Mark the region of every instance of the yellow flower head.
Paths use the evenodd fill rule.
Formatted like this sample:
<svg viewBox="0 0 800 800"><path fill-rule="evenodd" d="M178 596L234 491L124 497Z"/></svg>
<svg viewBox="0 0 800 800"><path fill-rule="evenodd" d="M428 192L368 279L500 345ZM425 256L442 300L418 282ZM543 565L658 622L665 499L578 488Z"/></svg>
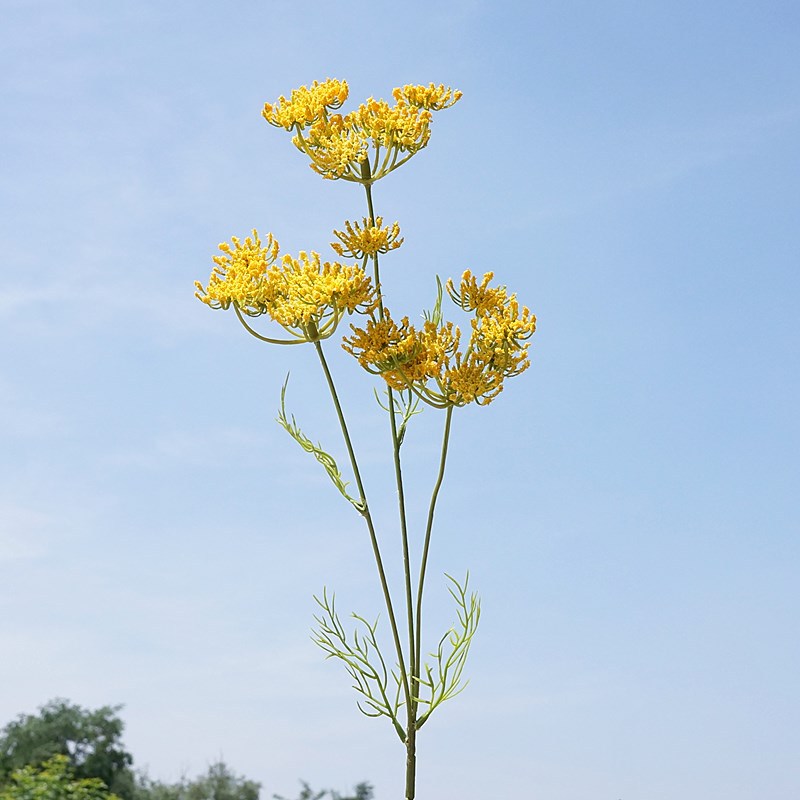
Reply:
<svg viewBox="0 0 800 800"><path fill-rule="evenodd" d="M431 83L427 86L421 85L407 85L393 89L393 96L399 104L406 104L433 111L441 110L452 106L462 97L462 93L440 84L438 87Z"/></svg>
<svg viewBox="0 0 800 800"><path fill-rule="evenodd" d="M215 265L206 288L199 281L195 282L196 296L203 302L215 309L227 309L233 301L245 314L256 316L265 313L265 277L267 270L277 259L279 248L278 243L270 233L264 246L254 228L252 237L247 237L243 242L237 237L232 238L233 247L227 243L220 244L219 249L223 254L213 257Z"/></svg>
<svg viewBox="0 0 800 800"><path fill-rule="evenodd" d="M310 88L303 86L292 91L290 100L282 95L275 104L265 103L262 115L270 124L290 130L296 125L301 129L326 115L327 110L340 107L347 98L349 90L346 82L333 79L327 79L321 83L314 81Z"/></svg>
<svg viewBox="0 0 800 800"><path fill-rule="evenodd" d="M196 281L196 297L214 309L227 309L233 304L240 311L250 316L267 314L297 339L311 341L327 338L333 333L344 313L362 312L369 313L377 306L378 300L370 279L360 267L322 261L318 253L301 251L297 259L285 254L277 264L278 244L270 234L264 247L254 229L252 238L248 236L243 243L236 236L232 239L233 247L226 243L219 245L223 255L214 257L215 266L206 288Z"/></svg>
<svg viewBox="0 0 800 800"><path fill-rule="evenodd" d="M490 370L500 373L505 377L511 377L519 374L529 366L526 341L533 335L536 325L536 319L527 308L519 309L516 299L512 297L507 305L475 318L472 322L472 334L470 338L470 348Z"/></svg>
<svg viewBox="0 0 800 800"><path fill-rule="evenodd" d="M360 174L360 164L367 157L368 147L367 136L350 119L350 114L346 117L336 114L327 119L320 119L312 125L306 137L298 132L292 140L296 147L307 154L311 160L311 168L326 179L348 178L353 180L355 176Z"/></svg>
<svg viewBox="0 0 800 800"><path fill-rule="evenodd" d="M439 324L427 319L420 336L425 360L425 373L427 377L438 382L442 379L443 371L458 350L461 334L460 328L449 321Z"/></svg>
<svg viewBox="0 0 800 800"><path fill-rule="evenodd" d="M484 363L474 353L465 357L458 353L454 365L445 370L443 377L447 401L452 405L461 406L474 402L479 405L487 405L503 390L503 375L495 371L486 369Z"/></svg>
<svg viewBox="0 0 800 800"><path fill-rule="evenodd" d="M456 290L452 279L448 279L446 286L448 293L454 302L464 310L468 312L475 311L479 314L487 313L490 309L503 305L507 300L507 293L505 287L490 287L489 285L494 276L493 272L485 273L480 284L472 273L468 270L463 273L459 289Z"/></svg>
<svg viewBox="0 0 800 800"><path fill-rule="evenodd" d="M430 138L431 113L418 107L399 104L390 107L386 101L370 98L349 116L357 124L367 137L372 139L373 146L401 152L416 153L427 145Z"/></svg>
<svg viewBox="0 0 800 800"><path fill-rule="evenodd" d="M383 319L369 319L365 328L350 327L354 333L343 341L343 348L357 359L362 367L369 372L380 375L390 387L399 391L411 388L422 396L427 381L440 378L449 358L454 354L458 346L461 331L451 323L439 326L427 321L420 332L404 316L399 325L392 320L388 309L384 309Z"/></svg>
<svg viewBox="0 0 800 800"><path fill-rule="evenodd" d="M466 310L473 310L472 331L466 352L457 354L453 365L446 370L442 380L443 392L451 404L460 405L475 402L480 405L487 405L502 391L504 380L522 373L529 366L528 341L536 330L536 320L527 307L520 308L515 296L508 296L504 287L489 287L492 273L487 273L479 286L470 273L466 272L462 279L461 290L454 300ZM452 282L448 282L448 289L453 296Z"/></svg>
<svg viewBox="0 0 800 800"><path fill-rule="evenodd" d="M492 273L487 273L479 284L469 270L463 274L459 290L448 280L448 290L457 305L473 314L471 334L464 350L460 347L461 333L458 327L442 318L439 300L434 313L427 315L423 328L419 331L404 318L398 326L386 310L379 320L372 314L364 329L352 326L352 335L344 339L343 348L356 357L363 368L372 373L381 375L390 387L397 390L409 389L426 403L438 408L470 404L487 405L502 391L505 379L518 375L529 366L528 341L536 330L536 320L527 307L520 307L514 295L509 295L504 287L491 287Z"/></svg>
<svg viewBox="0 0 800 800"><path fill-rule="evenodd" d="M337 262L322 262L319 253L301 251L297 259L287 255L282 256L281 265L272 265L266 276L268 286L265 304L267 312L272 318L295 336L311 340L326 338L332 334L343 314L357 311L369 312L376 306L377 300L369 278L359 266L344 266Z"/></svg>
<svg viewBox="0 0 800 800"><path fill-rule="evenodd" d="M338 255L343 257L360 259L380 253L386 253L401 246L404 240L399 237L399 225L396 221L392 226L383 227L383 218L379 216L375 220L375 224L371 225L367 218L363 218L363 223L345 221L345 231L334 230L334 235L341 241L332 243L331 246Z"/></svg>
<svg viewBox="0 0 800 800"><path fill-rule="evenodd" d="M417 357L419 348L416 331L408 322L408 318L403 318L398 326L391 318L387 308L382 319L368 319L365 329L351 325L352 335L344 338L342 347L357 359L360 365L369 372L382 375L393 389L405 388L405 384L397 373L397 368L411 366Z"/></svg>
<svg viewBox="0 0 800 800"><path fill-rule="evenodd" d="M310 167L326 179L341 179L370 185L399 167L428 144L430 136L431 112L450 107L461 97L461 93L442 86L407 86L393 90L397 104L391 106L385 101L371 98L347 115L327 113L342 105L348 94L346 81L330 80L294 90L288 100L282 95L276 104L266 103L262 114L267 121L276 126L296 131L292 141L311 161Z"/></svg>

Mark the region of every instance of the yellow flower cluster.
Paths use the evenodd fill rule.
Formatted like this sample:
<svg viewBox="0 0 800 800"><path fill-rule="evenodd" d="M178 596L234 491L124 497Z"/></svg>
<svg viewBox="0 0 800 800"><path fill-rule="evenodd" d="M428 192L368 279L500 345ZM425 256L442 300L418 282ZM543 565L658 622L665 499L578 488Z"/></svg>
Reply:
<svg viewBox="0 0 800 800"><path fill-rule="evenodd" d="M269 234L267 245L263 247L255 229L252 238L247 237L243 244L236 236L232 239L233 247L226 243L219 245L223 255L214 257L215 266L206 288L196 281L196 296L212 308L227 309L231 304L248 316L268 315L299 341L317 341L331 336L344 313L371 313L377 306L378 300L370 279L361 267L321 261L319 253L301 251L297 258L284 254L277 264L278 244Z"/></svg>
<svg viewBox="0 0 800 800"><path fill-rule="evenodd" d="M430 137L430 125L432 118L430 111L403 104L391 106L386 101L370 98L364 103L347 117L371 140L375 148L383 147L389 150L393 148L400 152L414 153L426 146Z"/></svg>
<svg viewBox="0 0 800 800"><path fill-rule="evenodd" d="M468 270L463 276L458 290L448 281L448 292L458 306L474 313L469 341L465 350L460 350L461 331L452 323L429 319L419 331L404 318L398 326L385 311L383 318L376 319L374 313L364 329L352 326L352 335L344 339L343 348L353 355L367 371L381 375L390 387L399 390L410 389L425 402L435 407L462 406L472 402L482 405L488 404L502 391L504 379L521 374L529 365L528 340L536 330L536 320L527 307L520 307L514 295L508 295L504 287L490 287L492 274L487 272L480 284Z"/></svg>
<svg viewBox="0 0 800 800"><path fill-rule="evenodd" d="M345 231L334 230L334 235L341 241L331 243L331 247L340 257L362 259L380 253L384 254L401 246L404 238L398 238L400 232L399 225L396 221L392 226L383 227L383 218L378 215L373 226L368 218L363 218L363 223L345 221Z"/></svg>
<svg viewBox="0 0 800 800"><path fill-rule="evenodd" d="M328 79L321 83L314 81L310 88L303 86L292 91L290 100L281 95L276 104L265 103L262 115L269 124L289 130L296 126L301 129L326 115L327 110L340 107L348 97L349 89L346 82L333 79Z"/></svg>
<svg viewBox="0 0 800 800"><path fill-rule="evenodd" d="M438 87L431 83L427 87L420 85L407 85L393 90L393 96L398 103L404 103L426 109L433 110L440 110L452 106L462 97L462 93L440 84Z"/></svg>
<svg viewBox="0 0 800 800"><path fill-rule="evenodd" d="M265 276L270 288L270 296L267 308L269 315L284 328L304 338L321 339L331 336L344 312L352 313L357 310L364 312L372 310L377 304L370 279L359 266L345 266L339 263L321 263L320 255L316 252L308 253L301 251L297 259L284 254L280 266L273 265Z"/></svg>
<svg viewBox="0 0 800 800"><path fill-rule="evenodd" d="M452 278L447 281L446 288L453 301L466 312L477 311L478 315L486 314L489 309L503 305L507 296L505 287L490 287L490 283L494 276L493 272L485 273L480 285L470 271L466 271L462 277L459 289L456 289Z"/></svg>
<svg viewBox="0 0 800 800"><path fill-rule="evenodd" d="M485 369L483 364L472 354L465 358L457 354L455 365L444 372L443 381L447 386L449 391L449 396L453 405L464 405L474 401L480 405L488 405L503 389L503 374L496 371Z"/></svg>
<svg viewBox="0 0 800 800"><path fill-rule="evenodd" d="M348 95L347 82L329 79L293 91L289 100L282 95L276 104L266 103L262 114L269 123L295 132L292 143L309 157L311 168L327 179L341 179L368 184L381 178L400 166L427 145L430 137L431 112L450 107L461 98L461 93L441 85L417 86L410 85L394 89L395 105L371 98L347 115L328 114L328 110L340 107Z"/></svg>
<svg viewBox="0 0 800 800"><path fill-rule="evenodd" d="M368 144L366 134L351 123L349 116L336 115L318 120L311 126L305 138L299 130L292 140L293 144L311 158L311 168L326 179L346 178L352 180L356 166L361 164L367 158Z"/></svg>
<svg viewBox="0 0 800 800"><path fill-rule="evenodd" d="M429 320L419 332L404 316L399 326L392 320L388 309L384 309L383 319L369 319L365 328L351 326L353 333L349 339L345 337L342 347L357 359L362 367L369 372L381 375L390 387L399 391L423 387L429 379L434 379L440 375L448 360L456 351L460 334L457 328L451 323L439 326Z"/></svg>
<svg viewBox="0 0 800 800"><path fill-rule="evenodd" d="M233 302L240 310L251 316L257 316L266 312L266 303L264 277L269 267L277 260L280 246L270 233L264 247L255 228L252 237L247 237L243 242L237 237L232 237L233 247L227 243L221 243L218 248L223 254L212 257L215 264L206 288L199 281L195 281L196 297L214 309L228 309Z"/></svg>

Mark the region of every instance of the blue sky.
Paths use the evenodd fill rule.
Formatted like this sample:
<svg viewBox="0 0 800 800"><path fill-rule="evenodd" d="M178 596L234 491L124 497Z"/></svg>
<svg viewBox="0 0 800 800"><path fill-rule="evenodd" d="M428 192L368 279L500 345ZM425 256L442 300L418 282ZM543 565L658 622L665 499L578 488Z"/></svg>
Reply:
<svg viewBox="0 0 800 800"><path fill-rule="evenodd" d="M360 718L345 674L308 641L314 593L332 586L343 609L377 614L380 600L365 531L311 460L273 423L283 377L291 369L288 403L306 431L341 457L332 410L310 348L269 348L194 300L192 282L207 277L217 243L255 228L274 231L284 251L326 248L333 227L365 213L358 186L320 180L281 132L263 123L260 108L295 86L330 76L348 80L354 102L406 83L444 82L464 91L463 101L435 119L430 147L376 186L376 211L400 223L407 242L382 267L390 307L413 316L432 303L434 276L493 270L538 316L532 367L490 407L458 411L430 569L429 640L451 621L442 572L470 573L485 610L468 669L472 685L420 733L419 798L533 797L537 800L776 800L800 795L798 671L798 355L796 311L800 286L800 8L791 2L343 3L3 1L1 211L3 277L0 301L0 722L61 695L89 707L123 702L127 744L140 765L162 780L199 772L217 756L273 792L291 795L299 778L340 789L370 779L380 800L400 796L403 752L388 724ZM332 354L390 559L399 561L386 430L368 380L344 354ZM418 527L435 467L442 417L429 410L415 420L407 444L412 519Z"/></svg>

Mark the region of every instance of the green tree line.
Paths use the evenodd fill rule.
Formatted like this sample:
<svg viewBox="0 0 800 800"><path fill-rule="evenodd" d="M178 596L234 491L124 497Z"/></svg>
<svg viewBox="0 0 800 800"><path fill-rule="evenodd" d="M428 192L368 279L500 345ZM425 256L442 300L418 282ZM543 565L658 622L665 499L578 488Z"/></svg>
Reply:
<svg viewBox="0 0 800 800"><path fill-rule="evenodd" d="M0 730L0 800L261 800L261 785L235 773L222 761L210 765L206 773L193 779L184 778L174 784L150 779L146 774L133 770L133 757L122 744L124 724L118 715L122 706L107 706L94 710L88 710L62 699L55 699L40 707L38 715L22 714ZM301 781L302 791L296 800L373 800L373 789L366 781L357 785L352 795L344 796L333 790L314 791L307 783ZM274 800L290 800L275 794Z"/></svg>

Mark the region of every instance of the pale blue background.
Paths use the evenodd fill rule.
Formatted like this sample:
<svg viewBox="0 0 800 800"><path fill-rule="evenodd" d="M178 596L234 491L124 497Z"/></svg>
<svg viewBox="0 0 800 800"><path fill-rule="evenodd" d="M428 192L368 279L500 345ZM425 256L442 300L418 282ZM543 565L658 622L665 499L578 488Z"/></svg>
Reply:
<svg viewBox="0 0 800 800"><path fill-rule="evenodd" d="M248 337L230 314L212 313L193 298L192 281L207 277L217 243L254 227L275 232L284 250L325 249L333 227L365 213L359 187L319 180L283 134L260 119L261 105L300 84L331 76L348 79L355 102L407 82L446 82L465 92L460 104L436 117L430 147L376 187L376 210L401 223L407 244L383 263L389 306L413 316L432 302L433 276L494 269L539 316L532 368L488 408L459 411L431 563L429 640L451 619L441 573L470 571L484 598L484 617L468 669L473 683L420 734L419 800L677 800L789 800L800 796L798 673L798 308L800 281L800 6L794 2L307 3L2 0L0 376L0 723L59 695L90 707L123 702L127 745L155 778L195 774L218 756L272 792L292 795L300 778L341 789L368 778L379 800L400 798L403 752L387 723L360 719L344 671L321 658L308 639L313 593L333 586L343 608L376 613L380 602L365 531L316 466L273 422L283 375L292 369L288 403L310 435L342 453L312 350L269 348ZM342 353L333 357L393 563L398 558L386 430L365 375ZM442 416L428 410L408 436L413 517L419 521L434 468Z"/></svg>

